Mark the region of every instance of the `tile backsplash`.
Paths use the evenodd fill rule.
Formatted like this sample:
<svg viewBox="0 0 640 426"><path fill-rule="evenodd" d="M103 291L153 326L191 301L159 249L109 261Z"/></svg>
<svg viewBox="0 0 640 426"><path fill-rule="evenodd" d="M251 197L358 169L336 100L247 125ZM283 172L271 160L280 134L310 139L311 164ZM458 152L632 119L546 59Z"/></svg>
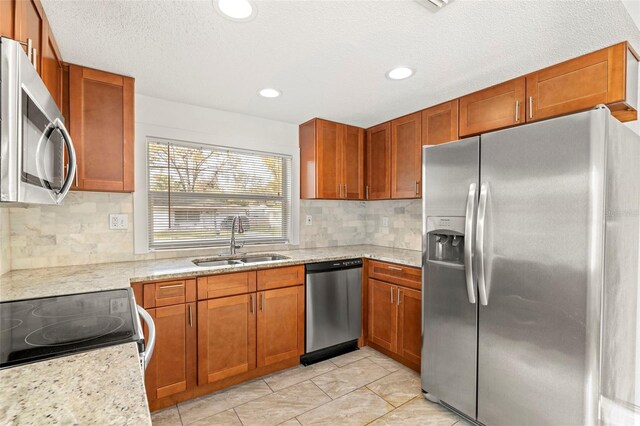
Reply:
<svg viewBox="0 0 640 426"><path fill-rule="evenodd" d="M116 231L108 229L108 213L129 214L129 224L133 223L133 201L130 194L81 192L70 192L62 206L37 206L0 208L1 246L2 260L0 264L0 274L12 269L24 269L189 256L202 256L227 252L227 248L163 251L152 252L142 255L134 254L132 225L129 229ZM420 200L402 200L367 202L353 201L301 200L299 246L255 246L244 251L260 251L362 244L371 244L420 250ZM305 225L307 215L312 215L312 225ZM388 224L383 227L383 220L386 216Z"/></svg>

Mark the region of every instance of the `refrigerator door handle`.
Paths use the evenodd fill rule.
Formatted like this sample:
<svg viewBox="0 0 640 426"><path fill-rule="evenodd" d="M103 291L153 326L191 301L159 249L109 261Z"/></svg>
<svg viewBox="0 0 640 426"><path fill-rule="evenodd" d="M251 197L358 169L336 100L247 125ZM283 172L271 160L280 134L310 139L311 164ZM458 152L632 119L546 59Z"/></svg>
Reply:
<svg viewBox="0 0 640 426"><path fill-rule="evenodd" d="M476 183L470 183L466 207L465 226L465 239L464 252L465 274L467 289L469 303L474 304L476 303L476 297L474 285L473 258L473 230L473 221L476 205L475 206L476 201L477 187Z"/></svg>
<svg viewBox="0 0 640 426"><path fill-rule="evenodd" d="M475 244L477 263L478 290L479 294L480 304L486 306L488 303L488 297L486 287L484 264L484 238L485 226L486 208L488 193L488 188L486 184L481 185L480 193L477 217L476 236Z"/></svg>

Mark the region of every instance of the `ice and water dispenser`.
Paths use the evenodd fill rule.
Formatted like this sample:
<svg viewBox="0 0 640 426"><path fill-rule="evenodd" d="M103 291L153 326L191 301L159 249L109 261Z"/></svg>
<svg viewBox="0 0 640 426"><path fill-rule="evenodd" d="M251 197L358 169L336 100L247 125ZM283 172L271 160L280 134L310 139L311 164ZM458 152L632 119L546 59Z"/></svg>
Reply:
<svg viewBox="0 0 640 426"><path fill-rule="evenodd" d="M464 217L427 217L427 260L442 262L446 262L460 265L464 263L464 247L465 243L464 230Z"/></svg>

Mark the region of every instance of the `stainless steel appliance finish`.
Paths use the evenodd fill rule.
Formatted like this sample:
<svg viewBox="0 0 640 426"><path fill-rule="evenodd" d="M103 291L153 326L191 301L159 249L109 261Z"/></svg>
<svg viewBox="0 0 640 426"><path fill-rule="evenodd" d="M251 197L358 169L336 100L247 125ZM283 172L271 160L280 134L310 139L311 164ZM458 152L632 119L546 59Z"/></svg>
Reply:
<svg viewBox="0 0 640 426"><path fill-rule="evenodd" d="M423 340L432 344L422 346L422 377L424 389L471 417L475 417L476 395L476 350L477 314L475 299L470 304L470 296L475 298L476 288L472 278L470 294L467 290L466 272L471 272L473 224L477 183L479 172L479 137L474 137L434 149L424 150L423 175L423 206L427 220L423 237L423 277L430 277L428 282L439 285L423 286L423 312L428 314L428 326L423 326ZM464 256L462 261L444 261L436 259L435 247L428 244L429 240L453 233L464 238ZM467 196L471 190L471 199Z"/></svg>
<svg viewBox="0 0 640 426"><path fill-rule="evenodd" d="M600 415L600 395L606 394L611 406L637 409L635 382L635 330L638 294L640 177L640 137L611 117L609 111L603 107L595 110L491 133L470 140L423 148L424 199L423 342L422 387L431 400L438 400L473 420L488 425L597 424L607 413ZM455 259L433 262L437 234L462 234L462 227L444 229L443 215L464 219L464 262L456 275ZM459 153L466 147L480 157L476 163ZM458 175L443 172L451 162ZM463 157L470 161L466 168L459 165ZM601 362L601 346L606 353Z"/></svg>
<svg viewBox="0 0 640 426"><path fill-rule="evenodd" d="M0 37L0 115L0 202L51 204L60 204L72 185L76 169L75 151L69 135L63 123L64 119L44 84L18 42ZM64 164L65 154L68 158L68 171Z"/></svg>
<svg viewBox="0 0 640 426"><path fill-rule="evenodd" d="M339 261L316 263L306 265L306 350L307 354L358 339L361 334L361 316L362 296L361 283L362 259L351 259Z"/></svg>

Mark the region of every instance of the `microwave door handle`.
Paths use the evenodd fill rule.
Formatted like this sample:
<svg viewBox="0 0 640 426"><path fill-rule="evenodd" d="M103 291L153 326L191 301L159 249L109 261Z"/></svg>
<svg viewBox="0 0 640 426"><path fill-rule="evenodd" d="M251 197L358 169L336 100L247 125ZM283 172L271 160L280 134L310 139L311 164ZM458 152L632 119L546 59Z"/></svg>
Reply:
<svg viewBox="0 0 640 426"><path fill-rule="evenodd" d="M43 188L48 188L48 186L45 182L44 178L45 174L45 170L43 166L43 162L44 152L43 147L55 128L55 124L49 123L43 132L38 142L36 149L36 153L35 164L36 168L37 176L40 182L40 186ZM53 191L48 193L52 197L53 201L56 201L56 197L53 195Z"/></svg>
<svg viewBox="0 0 640 426"><path fill-rule="evenodd" d="M55 121L56 127L60 130L67 150L69 168L62 187L58 195L57 203L60 203L68 193L73 183L74 178L77 172L76 161L76 153L70 136L63 122L58 117Z"/></svg>

